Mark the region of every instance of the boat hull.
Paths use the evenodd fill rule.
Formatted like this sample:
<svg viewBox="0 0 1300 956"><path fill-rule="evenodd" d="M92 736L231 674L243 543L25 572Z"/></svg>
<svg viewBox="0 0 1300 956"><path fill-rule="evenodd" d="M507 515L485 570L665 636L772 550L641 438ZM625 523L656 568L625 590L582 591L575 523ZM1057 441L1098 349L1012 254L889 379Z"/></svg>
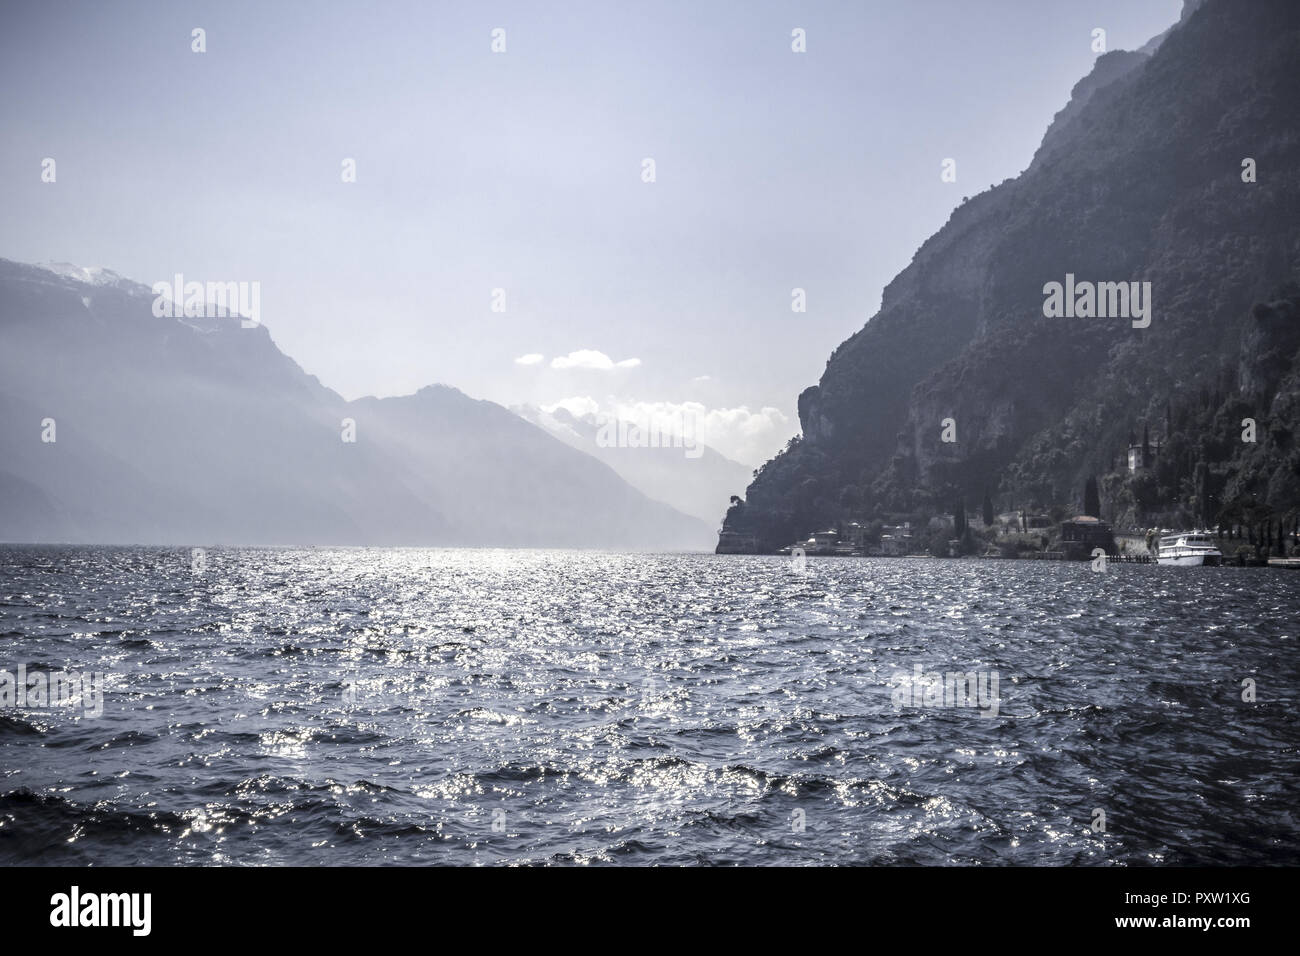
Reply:
<svg viewBox="0 0 1300 956"><path fill-rule="evenodd" d="M1189 553L1170 555L1157 555L1157 563L1163 565L1194 566L1216 566L1222 563L1222 553L1215 552L1213 553Z"/></svg>

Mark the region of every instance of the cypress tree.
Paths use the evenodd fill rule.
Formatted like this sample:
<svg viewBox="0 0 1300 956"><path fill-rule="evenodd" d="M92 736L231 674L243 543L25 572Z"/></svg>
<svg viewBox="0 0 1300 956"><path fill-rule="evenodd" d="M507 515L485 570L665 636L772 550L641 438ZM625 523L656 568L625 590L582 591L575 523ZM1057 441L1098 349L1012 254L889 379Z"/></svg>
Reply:
<svg viewBox="0 0 1300 956"><path fill-rule="evenodd" d="M1090 476L1087 480L1085 485L1084 500L1084 514L1097 518L1101 518L1101 510L1097 482L1094 476Z"/></svg>
<svg viewBox="0 0 1300 956"><path fill-rule="evenodd" d="M1210 475L1208 466L1204 462L1197 464L1198 478L1198 492L1202 525L1208 528L1212 522L1213 518L1210 501Z"/></svg>

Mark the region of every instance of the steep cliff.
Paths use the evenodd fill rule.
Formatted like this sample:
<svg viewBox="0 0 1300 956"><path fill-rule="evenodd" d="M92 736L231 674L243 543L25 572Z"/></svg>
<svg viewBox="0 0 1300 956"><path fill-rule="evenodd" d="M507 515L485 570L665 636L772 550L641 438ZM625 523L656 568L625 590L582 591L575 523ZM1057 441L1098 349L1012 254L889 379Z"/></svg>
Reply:
<svg viewBox="0 0 1300 956"><path fill-rule="evenodd" d="M1077 498L1088 475L1106 472L1132 429L1150 421L1238 361L1251 308L1300 273L1300 22L1300 5L1283 0L1243 4L1212 0L1189 11L1153 52L1104 55L1053 122L1027 171L962 204L885 290L880 311L834 352L820 381L798 397L802 436L761 469L741 505L728 512L724 529L756 535L762 549L778 547L820 525L872 512L949 508L955 498L977 499L985 487L1018 502L1067 503ZM1080 283L1150 283L1150 325L1128 316L1047 317L1044 287L1069 275ZM1283 465L1284 457L1256 447L1239 450ZM1244 182L1243 160L1254 160L1257 181Z"/></svg>

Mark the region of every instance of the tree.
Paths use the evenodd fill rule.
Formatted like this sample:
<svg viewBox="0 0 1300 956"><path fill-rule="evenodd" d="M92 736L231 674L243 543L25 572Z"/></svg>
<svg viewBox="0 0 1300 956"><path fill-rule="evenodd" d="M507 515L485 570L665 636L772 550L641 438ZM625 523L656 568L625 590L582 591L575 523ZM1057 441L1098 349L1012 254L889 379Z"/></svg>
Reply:
<svg viewBox="0 0 1300 956"><path fill-rule="evenodd" d="M982 512L983 521L986 527L991 527L994 523L995 517L993 503L986 489L984 494Z"/></svg>
<svg viewBox="0 0 1300 956"><path fill-rule="evenodd" d="M964 501L959 500L954 513L954 524L955 536L959 539L963 537L967 528L967 522Z"/></svg>
<svg viewBox="0 0 1300 956"><path fill-rule="evenodd" d="M1196 464L1196 479L1198 500L1201 522L1204 527L1209 527L1213 522L1214 515L1211 503L1210 483L1210 471L1208 465L1202 461Z"/></svg>
<svg viewBox="0 0 1300 956"><path fill-rule="evenodd" d="M1149 431L1148 427L1145 423L1143 428L1142 451L1143 463L1150 467L1151 461L1151 453L1149 437Z"/></svg>
<svg viewBox="0 0 1300 956"><path fill-rule="evenodd" d="M1101 518L1101 509L1097 482L1095 476L1091 476L1086 480L1084 495L1084 514L1097 518Z"/></svg>
<svg viewBox="0 0 1300 956"><path fill-rule="evenodd" d="M949 557L950 553L946 528L940 528L931 533L926 550L934 557Z"/></svg>

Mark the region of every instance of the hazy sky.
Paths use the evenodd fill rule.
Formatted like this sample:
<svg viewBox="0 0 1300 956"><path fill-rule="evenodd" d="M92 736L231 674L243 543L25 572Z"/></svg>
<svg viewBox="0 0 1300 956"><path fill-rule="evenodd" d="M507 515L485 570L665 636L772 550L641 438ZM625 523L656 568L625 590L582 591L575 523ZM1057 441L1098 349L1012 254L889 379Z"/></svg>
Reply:
<svg viewBox="0 0 1300 956"><path fill-rule="evenodd" d="M710 2L328 3L6 2L0 10L0 257L106 266L147 285L181 271L187 279L260 281L262 320L282 349L344 396L404 394L436 381L506 404L700 403L711 415L703 437L753 465L797 432L796 394L819 377L830 352L878 309L881 290L961 200L1022 171L1074 83L1091 69L1093 28L1105 28L1108 49L1135 48L1176 21L1182 0L1024 0L1020 2ZM57 160L57 183L40 182L42 158ZM791 312L791 288L807 289L807 312ZM957 183L940 182L943 158L957 159ZM806 30L807 53L791 52L791 30ZM192 28L206 30L206 53L191 52ZM356 159L357 182L341 182L343 159ZM506 52L492 53L492 29L505 29ZM505 288L505 313L492 312L492 289ZM655 183L641 181L644 158L655 160Z"/></svg>

